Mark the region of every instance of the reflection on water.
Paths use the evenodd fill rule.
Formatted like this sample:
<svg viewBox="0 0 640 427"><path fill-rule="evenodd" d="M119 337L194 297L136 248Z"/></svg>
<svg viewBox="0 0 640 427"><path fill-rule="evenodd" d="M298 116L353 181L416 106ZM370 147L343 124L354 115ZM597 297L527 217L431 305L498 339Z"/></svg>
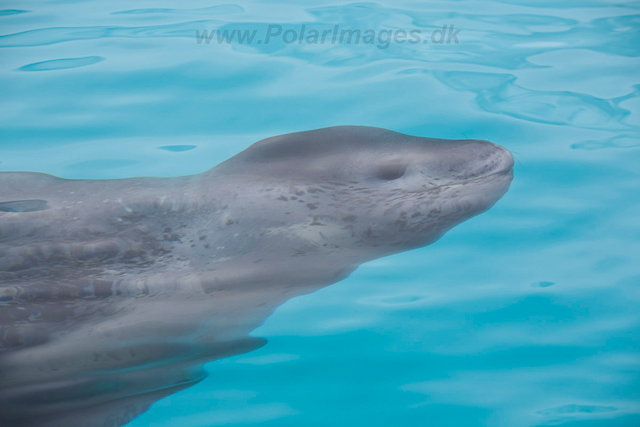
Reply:
<svg viewBox="0 0 640 427"><path fill-rule="evenodd" d="M0 173L0 206L30 206L37 202L41 209L4 209L0 215L0 274L3 306L1 311L3 388L0 392L5 422L35 425L105 425L126 423L157 399L200 381L204 362L257 349L265 340L247 337L280 303L342 279L365 261L431 243L456 224L491 207L506 192L512 177L513 158L506 150L485 141L450 141L413 137L381 129L364 127L337 127L270 138L260 142L206 173L179 178L134 178L122 180L64 180L43 174Z"/></svg>

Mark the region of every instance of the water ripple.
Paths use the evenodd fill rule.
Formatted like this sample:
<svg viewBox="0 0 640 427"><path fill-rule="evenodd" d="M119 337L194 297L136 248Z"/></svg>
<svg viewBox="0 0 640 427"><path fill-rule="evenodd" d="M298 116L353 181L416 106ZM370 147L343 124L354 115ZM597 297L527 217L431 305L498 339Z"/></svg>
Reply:
<svg viewBox="0 0 640 427"><path fill-rule="evenodd" d="M205 8L187 9L154 8L138 9L134 9L114 12L110 13L114 15L123 14L130 14L134 15L143 14L193 14L204 15L208 14L215 15L220 15L238 13L244 12L244 8L238 5L229 4L227 5L219 5Z"/></svg>
<svg viewBox="0 0 640 427"><path fill-rule="evenodd" d="M0 36L0 48L38 46L81 40L89 40L107 38L144 38L167 37L194 37L194 28L209 28L216 25L216 21L191 21L182 23L150 26L127 27L121 26L62 27L38 29Z"/></svg>
<svg viewBox="0 0 640 427"><path fill-rule="evenodd" d="M68 58L45 61L29 64L19 68L22 71L44 71L68 69L82 67L94 64L103 61L105 58L98 56L88 56L90 57L72 58Z"/></svg>
<svg viewBox="0 0 640 427"><path fill-rule="evenodd" d="M28 13L30 11L25 10L11 9L3 9L5 10L0 10L0 16L6 16L20 14L24 13Z"/></svg>
<svg viewBox="0 0 640 427"><path fill-rule="evenodd" d="M452 72L436 71L433 75L443 83L455 90L465 90L475 92L477 106L485 111L540 123L566 125L577 127L604 129L617 129L630 127L621 123L622 119L628 116L630 112L616 105L622 100L626 100L630 96L637 96L637 91L633 91L630 95L617 99L607 100L584 94L565 91L561 92L528 90L516 84L517 77L510 74L498 74L463 72L451 71Z"/></svg>

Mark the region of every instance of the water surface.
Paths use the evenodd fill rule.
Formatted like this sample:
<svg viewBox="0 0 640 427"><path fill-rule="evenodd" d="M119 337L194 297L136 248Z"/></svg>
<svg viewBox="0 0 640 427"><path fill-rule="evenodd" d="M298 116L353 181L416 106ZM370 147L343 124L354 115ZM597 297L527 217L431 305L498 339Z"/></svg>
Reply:
<svg viewBox="0 0 640 427"><path fill-rule="evenodd" d="M269 341L262 349L207 364L207 380L157 402L129 426L327 426L575 426L640 426L640 304L639 231L640 4L626 1L387 1L355 3L319 1L221 4L203 1L159 2L92 1L44 2L4 2L0 14L0 171L40 171L68 178L118 178L143 175L172 176L202 172L262 138L278 134L342 124L377 126L420 136L457 139L486 139L509 148L519 160L510 192L490 211L461 225L433 246L368 263L343 282L286 303L251 335ZM458 45L391 44L385 49L359 44L197 44L195 30L264 28L272 22L290 28L301 26L434 30L450 24L461 30Z"/></svg>

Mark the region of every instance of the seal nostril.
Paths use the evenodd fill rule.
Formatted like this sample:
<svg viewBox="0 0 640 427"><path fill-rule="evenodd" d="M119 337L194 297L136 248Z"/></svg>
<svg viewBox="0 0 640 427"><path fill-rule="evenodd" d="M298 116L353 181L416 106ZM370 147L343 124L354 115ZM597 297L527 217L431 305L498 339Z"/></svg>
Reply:
<svg viewBox="0 0 640 427"><path fill-rule="evenodd" d="M379 168L376 175L379 179L388 181L398 179L404 175L407 167L407 165L401 164L387 164L389 165L384 165Z"/></svg>

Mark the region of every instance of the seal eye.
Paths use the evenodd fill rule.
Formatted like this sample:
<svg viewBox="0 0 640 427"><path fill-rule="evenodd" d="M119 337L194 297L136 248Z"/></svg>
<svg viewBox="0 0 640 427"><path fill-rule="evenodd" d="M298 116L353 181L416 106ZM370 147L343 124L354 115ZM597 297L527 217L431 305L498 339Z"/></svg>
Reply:
<svg viewBox="0 0 640 427"><path fill-rule="evenodd" d="M0 202L0 212L8 212L12 213L27 212L41 211L49 208L47 200L32 199L34 200L21 200L4 202Z"/></svg>
<svg viewBox="0 0 640 427"><path fill-rule="evenodd" d="M386 164L388 165L383 165L379 167L376 174L379 179L389 181L397 179L404 175L407 167L407 165L403 164Z"/></svg>

